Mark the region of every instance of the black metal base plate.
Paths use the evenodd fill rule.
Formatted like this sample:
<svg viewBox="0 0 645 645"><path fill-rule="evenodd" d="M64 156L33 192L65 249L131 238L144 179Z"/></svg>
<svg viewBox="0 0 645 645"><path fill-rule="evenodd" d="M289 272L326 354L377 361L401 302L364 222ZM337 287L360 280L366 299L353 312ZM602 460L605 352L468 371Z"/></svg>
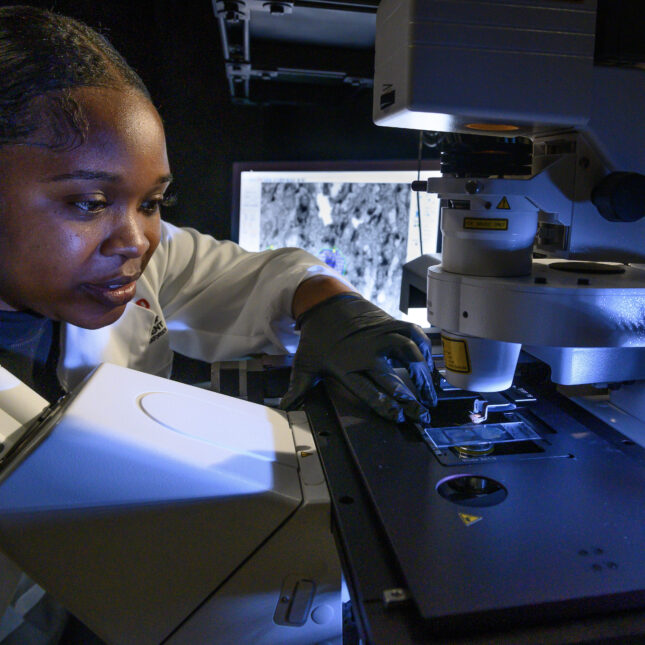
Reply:
<svg viewBox="0 0 645 645"><path fill-rule="evenodd" d="M528 459L521 455L500 455L447 465L435 457L414 425L395 426L374 416L337 385L328 386L337 422L367 507L368 530L379 535L379 549L388 553L390 580L381 584L399 585L409 589L413 604L406 612L413 625L414 640L462 632L505 629L594 615L645 606L645 561L641 552L645 539L645 469L642 448L622 444L619 435L614 436L566 409L572 404L542 396L529 413L542 435L553 458ZM501 503L480 508L460 505L441 496L436 489L443 480L456 474L490 478L502 484L509 493ZM342 546L351 569L356 573L356 587L363 590L364 614L371 614L380 600L374 586L366 595L360 561L370 550L356 551L355 539ZM388 624L393 614L386 612L376 623ZM319 445L326 470L328 466L324 448ZM334 497L334 478L327 477Z"/></svg>

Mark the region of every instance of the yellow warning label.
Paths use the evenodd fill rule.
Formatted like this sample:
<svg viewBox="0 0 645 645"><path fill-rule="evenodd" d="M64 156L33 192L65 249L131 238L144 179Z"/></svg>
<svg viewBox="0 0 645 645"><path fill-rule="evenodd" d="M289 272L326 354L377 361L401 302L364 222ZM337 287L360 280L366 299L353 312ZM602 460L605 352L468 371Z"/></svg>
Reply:
<svg viewBox="0 0 645 645"><path fill-rule="evenodd" d="M508 219L494 218L485 218L467 217L463 219L463 228L466 229L489 230L508 230Z"/></svg>
<svg viewBox="0 0 645 645"><path fill-rule="evenodd" d="M510 210L511 208L509 203L506 197L504 195L500 201L497 206L496 208L502 210Z"/></svg>
<svg viewBox="0 0 645 645"><path fill-rule="evenodd" d="M469 526L483 519L483 517L464 513L459 512L458 515L462 522L467 526Z"/></svg>
<svg viewBox="0 0 645 645"><path fill-rule="evenodd" d="M444 361L446 368L452 371L462 373L470 373L471 369L468 352L467 344L465 340L454 340L442 336L441 338L443 347Z"/></svg>

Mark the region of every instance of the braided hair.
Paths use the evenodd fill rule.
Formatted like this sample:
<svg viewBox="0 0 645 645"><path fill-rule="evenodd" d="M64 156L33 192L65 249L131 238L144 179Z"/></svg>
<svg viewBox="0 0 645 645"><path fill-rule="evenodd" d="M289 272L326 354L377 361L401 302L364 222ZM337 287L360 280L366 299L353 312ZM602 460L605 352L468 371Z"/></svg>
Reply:
<svg viewBox="0 0 645 645"><path fill-rule="evenodd" d="M74 88L89 87L136 90L149 99L150 95L142 80L106 38L80 21L31 6L10 6L0 8L0 146L10 144L24 144L37 145L57 150L71 149L83 143L87 133L87 121L81 105L74 99Z"/></svg>

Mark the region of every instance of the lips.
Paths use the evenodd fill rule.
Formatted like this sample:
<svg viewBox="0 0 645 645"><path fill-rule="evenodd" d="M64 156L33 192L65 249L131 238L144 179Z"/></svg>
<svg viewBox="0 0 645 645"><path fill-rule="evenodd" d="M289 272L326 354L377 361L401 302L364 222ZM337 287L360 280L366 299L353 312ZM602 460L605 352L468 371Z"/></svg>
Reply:
<svg viewBox="0 0 645 645"><path fill-rule="evenodd" d="M107 307L114 307L123 306L129 302L134 296L136 291L136 282L140 274L126 276L115 276L102 280L84 283L81 285L81 289L94 300Z"/></svg>

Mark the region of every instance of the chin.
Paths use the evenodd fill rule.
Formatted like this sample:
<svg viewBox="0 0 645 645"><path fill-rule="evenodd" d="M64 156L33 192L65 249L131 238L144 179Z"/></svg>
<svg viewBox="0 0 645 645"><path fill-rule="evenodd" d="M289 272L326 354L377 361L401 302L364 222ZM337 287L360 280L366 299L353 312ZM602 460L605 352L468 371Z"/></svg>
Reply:
<svg viewBox="0 0 645 645"><path fill-rule="evenodd" d="M122 315L125 309L125 305L108 310L108 312L102 311L101 313L89 312L85 315L81 312L80 316L78 312L74 315L69 317L63 316L59 319L81 328L90 329L98 329L110 325L118 320Z"/></svg>

